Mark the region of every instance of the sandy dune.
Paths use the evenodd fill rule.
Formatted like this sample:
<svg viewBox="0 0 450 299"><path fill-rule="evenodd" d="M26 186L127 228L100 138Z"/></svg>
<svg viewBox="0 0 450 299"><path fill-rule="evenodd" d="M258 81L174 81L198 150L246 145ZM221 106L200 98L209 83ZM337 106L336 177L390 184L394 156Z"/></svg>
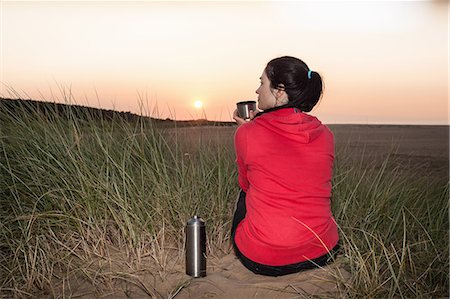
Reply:
<svg viewBox="0 0 450 299"><path fill-rule="evenodd" d="M233 254L229 254L219 259L208 260L208 272L206 277L200 278L192 278L184 273L184 262L180 259L176 260L171 271L162 275L155 275L158 269L148 269L139 275L127 275L118 279L112 280L110 284L93 286L85 283L84 287L72 288L71 297L77 298L203 298L308 298L317 296L333 298L340 297L340 290L343 283L348 283L350 276L349 272L345 269L345 258L339 256L334 263L320 269L309 270L294 274L278 277L271 277L256 275L248 270L237 260Z"/></svg>

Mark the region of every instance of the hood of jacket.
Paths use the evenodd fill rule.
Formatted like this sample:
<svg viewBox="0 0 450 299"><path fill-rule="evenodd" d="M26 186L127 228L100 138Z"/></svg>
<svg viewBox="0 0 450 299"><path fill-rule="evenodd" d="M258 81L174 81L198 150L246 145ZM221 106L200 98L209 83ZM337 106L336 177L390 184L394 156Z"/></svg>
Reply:
<svg viewBox="0 0 450 299"><path fill-rule="evenodd" d="M310 143L324 133L327 129L317 118L308 114L304 113L297 109L293 108L285 108L262 114L253 120L255 125L259 125L278 134L285 136L287 138L303 143Z"/></svg>

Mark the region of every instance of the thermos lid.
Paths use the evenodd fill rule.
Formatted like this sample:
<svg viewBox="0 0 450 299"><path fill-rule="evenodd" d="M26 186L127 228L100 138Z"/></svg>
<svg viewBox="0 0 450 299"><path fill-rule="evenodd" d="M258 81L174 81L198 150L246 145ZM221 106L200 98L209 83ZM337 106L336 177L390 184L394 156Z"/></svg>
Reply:
<svg viewBox="0 0 450 299"><path fill-rule="evenodd" d="M196 215L194 216L187 221L187 225L203 225L205 224L204 220Z"/></svg>

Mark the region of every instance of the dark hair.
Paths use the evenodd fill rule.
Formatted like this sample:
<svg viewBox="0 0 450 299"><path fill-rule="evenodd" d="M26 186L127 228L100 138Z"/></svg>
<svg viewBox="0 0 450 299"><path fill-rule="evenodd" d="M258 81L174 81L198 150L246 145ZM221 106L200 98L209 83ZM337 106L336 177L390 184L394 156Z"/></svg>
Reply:
<svg viewBox="0 0 450 299"><path fill-rule="evenodd" d="M297 58L288 56L283 56L272 60L268 63L265 69L266 74L271 83L271 87L277 89L282 89L287 93L289 102L281 107L294 107L300 109L301 111L308 112L312 110L319 100L322 94L322 81L321 76L316 72L312 70L308 78L309 67L301 60Z"/></svg>

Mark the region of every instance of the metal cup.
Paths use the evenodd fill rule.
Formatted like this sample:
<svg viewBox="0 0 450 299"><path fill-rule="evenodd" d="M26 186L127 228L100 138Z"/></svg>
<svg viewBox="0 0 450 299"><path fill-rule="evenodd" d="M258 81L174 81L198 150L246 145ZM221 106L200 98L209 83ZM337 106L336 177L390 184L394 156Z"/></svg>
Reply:
<svg viewBox="0 0 450 299"><path fill-rule="evenodd" d="M250 110L256 112L256 101L241 101L236 104L237 106L239 118L240 117L244 119L250 119Z"/></svg>
<svg viewBox="0 0 450 299"><path fill-rule="evenodd" d="M206 236L205 223L199 216L194 216L190 219L189 219L186 225L186 274L195 277L202 277L206 276Z"/></svg>

